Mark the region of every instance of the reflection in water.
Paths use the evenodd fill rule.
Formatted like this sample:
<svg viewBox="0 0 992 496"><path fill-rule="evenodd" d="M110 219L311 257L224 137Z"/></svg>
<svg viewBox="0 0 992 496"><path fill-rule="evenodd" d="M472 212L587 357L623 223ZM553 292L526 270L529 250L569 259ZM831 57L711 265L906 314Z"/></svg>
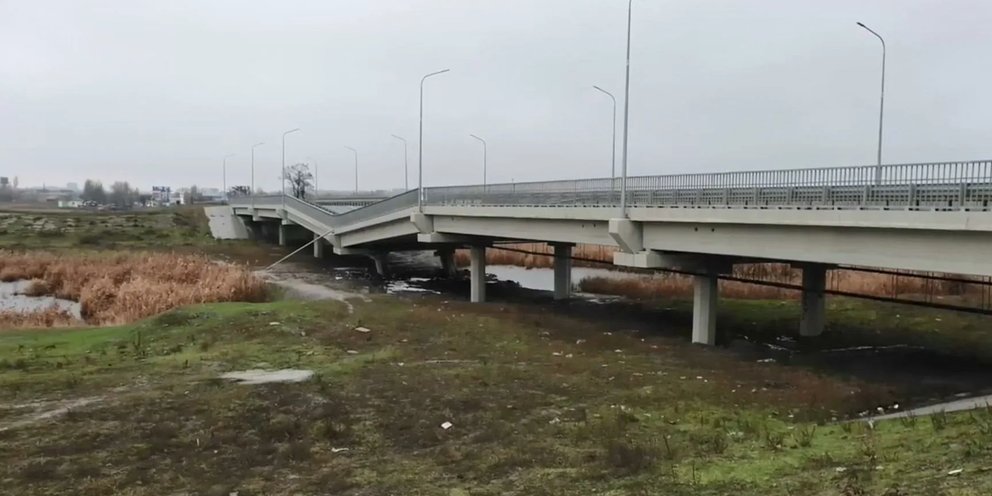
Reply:
<svg viewBox="0 0 992 496"><path fill-rule="evenodd" d="M0 311L10 311L26 313L45 310L55 307L68 312L76 318L81 318L79 303L49 296L28 296L22 294L27 288L31 281L16 281L12 282L0 282Z"/></svg>
<svg viewBox="0 0 992 496"><path fill-rule="evenodd" d="M486 266L486 272L495 276L502 281L513 281L519 283L521 287L538 290L553 291L554 287L554 274L551 268L534 268L530 269L518 266L498 265ZM605 269L581 267L572 267L572 281L574 285L586 277L598 277L614 279L637 278L637 274L628 273Z"/></svg>

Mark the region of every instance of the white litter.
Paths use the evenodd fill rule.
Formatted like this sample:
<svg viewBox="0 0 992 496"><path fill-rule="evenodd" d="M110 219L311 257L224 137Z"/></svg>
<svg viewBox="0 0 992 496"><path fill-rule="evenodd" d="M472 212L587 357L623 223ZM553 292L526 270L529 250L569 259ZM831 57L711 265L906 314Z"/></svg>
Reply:
<svg viewBox="0 0 992 496"><path fill-rule="evenodd" d="M269 323L270 326L276 326L281 325L281 323L277 321L274 321Z"/></svg>
<svg viewBox="0 0 992 496"><path fill-rule="evenodd" d="M453 425L451 422L447 421L444 421L440 426L442 429L446 430L450 429Z"/></svg>
<svg viewBox="0 0 992 496"><path fill-rule="evenodd" d="M950 476L958 475L959 474L963 472L963 469L953 469L955 470L950 470L947 475Z"/></svg>
<svg viewBox="0 0 992 496"><path fill-rule="evenodd" d="M371 330L365 327L356 327L354 330L360 333L369 333L372 331Z"/></svg>
<svg viewBox="0 0 992 496"><path fill-rule="evenodd" d="M331 450L332 453L337 453L349 451L349 448L336 448L332 447Z"/></svg>
<svg viewBox="0 0 992 496"><path fill-rule="evenodd" d="M310 370L286 369L272 371L268 370L253 369L242 371L230 372L222 374L221 378L237 381L240 385L254 385L271 383L302 382L311 378L315 373Z"/></svg>

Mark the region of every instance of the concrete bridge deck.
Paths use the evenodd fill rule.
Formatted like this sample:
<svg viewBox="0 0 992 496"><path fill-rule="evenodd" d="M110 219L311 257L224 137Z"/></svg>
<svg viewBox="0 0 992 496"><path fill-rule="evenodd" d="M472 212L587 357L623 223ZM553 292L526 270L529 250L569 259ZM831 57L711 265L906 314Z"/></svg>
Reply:
<svg viewBox="0 0 992 496"><path fill-rule="evenodd" d="M321 256L327 246L340 254L366 254L375 258L388 251L434 249L447 260L456 248L471 248L471 301L485 301L485 248L499 242L547 242L555 247L555 296L567 299L571 286L571 247L577 243L618 246L614 263L621 266L686 269L701 275L695 275L693 341L712 345L714 340L718 274L729 272L734 264L776 261L803 268L803 315L800 334L817 336L823 329L826 271L838 264L992 276L992 263L988 255L992 242L992 161L962 162L638 177L628 178L625 211L620 210L621 180L602 179L427 188L419 198L417 189L337 216L322 207L289 197L249 197L230 202L234 211L254 230L264 223L277 224L283 243L289 230L302 228L313 234L315 255Z"/></svg>

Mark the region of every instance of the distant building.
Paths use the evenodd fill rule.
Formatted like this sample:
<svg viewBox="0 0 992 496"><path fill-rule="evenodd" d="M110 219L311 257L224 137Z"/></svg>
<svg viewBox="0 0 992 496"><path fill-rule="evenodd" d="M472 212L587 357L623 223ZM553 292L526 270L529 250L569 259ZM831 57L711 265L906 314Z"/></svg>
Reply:
<svg viewBox="0 0 992 496"><path fill-rule="evenodd" d="M83 202L80 200L58 200L58 208L79 208L83 206Z"/></svg>
<svg viewBox="0 0 992 496"><path fill-rule="evenodd" d="M72 182L68 182L65 189L78 192L80 189L78 185L78 183Z"/></svg>

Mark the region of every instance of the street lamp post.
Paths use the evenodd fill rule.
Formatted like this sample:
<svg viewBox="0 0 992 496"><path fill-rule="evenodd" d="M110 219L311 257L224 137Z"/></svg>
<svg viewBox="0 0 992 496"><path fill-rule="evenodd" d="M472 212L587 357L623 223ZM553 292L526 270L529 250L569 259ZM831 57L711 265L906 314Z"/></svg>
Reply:
<svg viewBox="0 0 992 496"><path fill-rule="evenodd" d="M282 188L282 206L285 211L286 193L285 187L286 179L285 151L285 141L287 135L295 132L300 131L300 128L295 128L282 133L282 179L281 184Z"/></svg>
<svg viewBox="0 0 992 496"><path fill-rule="evenodd" d="M481 142L483 146L483 183L484 189L486 189L487 183L487 145L486 141L482 138L474 134L470 134L470 136Z"/></svg>
<svg viewBox="0 0 992 496"><path fill-rule="evenodd" d="M357 194L359 190L359 183L358 178L359 180L358 157L358 150L349 146L344 147L348 149L354 153L355 163L355 193Z"/></svg>
<svg viewBox="0 0 992 496"><path fill-rule="evenodd" d="M223 196L225 200L229 200L226 180L226 163L227 159L236 156L236 154L232 153L227 155L223 157L222 174L222 178Z"/></svg>
<svg viewBox="0 0 992 496"><path fill-rule="evenodd" d="M593 88L605 94L611 98L613 106L613 116L612 125L613 129L612 134L612 142L611 177L611 191L615 186L616 173L615 169L616 149L616 100L613 94L598 86L594 85Z"/></svg>
<svg viewBox="0 0 992 496"><path fill-rule="evenodd" d="M623 132L622 173L621 191L620 200L621 214L625 219L627 216L626 199L627 191L628 140L629 104L630 66L631 31L632 9L632 0L628 0L628 7L627 39L626 54L625 92L624 99L624 128Z"/></svg>
<svg viewBox="0 0 992 496"><path fill-rule="evenodd" d="M313 174L314 180L314 197L317 197L318 189L318 172L317 170L318 166L316 161L311 157L307 157L308 161L313 164L314 170Z"/></svg>
<svg viewBox="0 0 992 496"><path fill-rule="evenodd" d="M251 198L251 206L253 210L254 208L255 184L254 182L255 170L255 148L264 144L263 142L259 142L251 147L251 190L249 194Z"/></svg>
<svg viewBox="0 0 992 496"><path fill-rule="evenodd" d="M420 86L420 107L419 130L418 157L418 211L423 213L423 201L424 197L423 190L423 164L422 160L423 156L423 97L424 83L427 78L441 74L450 71L450 69L433 72L423 76Z"/></svg>
<svg viewBox="0 0 992 496"><path fill-rule="evenodd" d="M404 146L404 185L405 191L409 191L408 176L408 151L407 153L408 144L406 139L395 134L391 136L403 142Z"/></svg>
<svg viewBox="0 0 992 496"><path fill-rule="evenodd" d="M877 165L875 183L880 185L881 179L881 164L883 128L884 104L885 76L886 46L884 39L876 32L860 22L856 24L871 33L880 40L882 47L881 91L880 105L878 141L877 160Z"/></svg>

